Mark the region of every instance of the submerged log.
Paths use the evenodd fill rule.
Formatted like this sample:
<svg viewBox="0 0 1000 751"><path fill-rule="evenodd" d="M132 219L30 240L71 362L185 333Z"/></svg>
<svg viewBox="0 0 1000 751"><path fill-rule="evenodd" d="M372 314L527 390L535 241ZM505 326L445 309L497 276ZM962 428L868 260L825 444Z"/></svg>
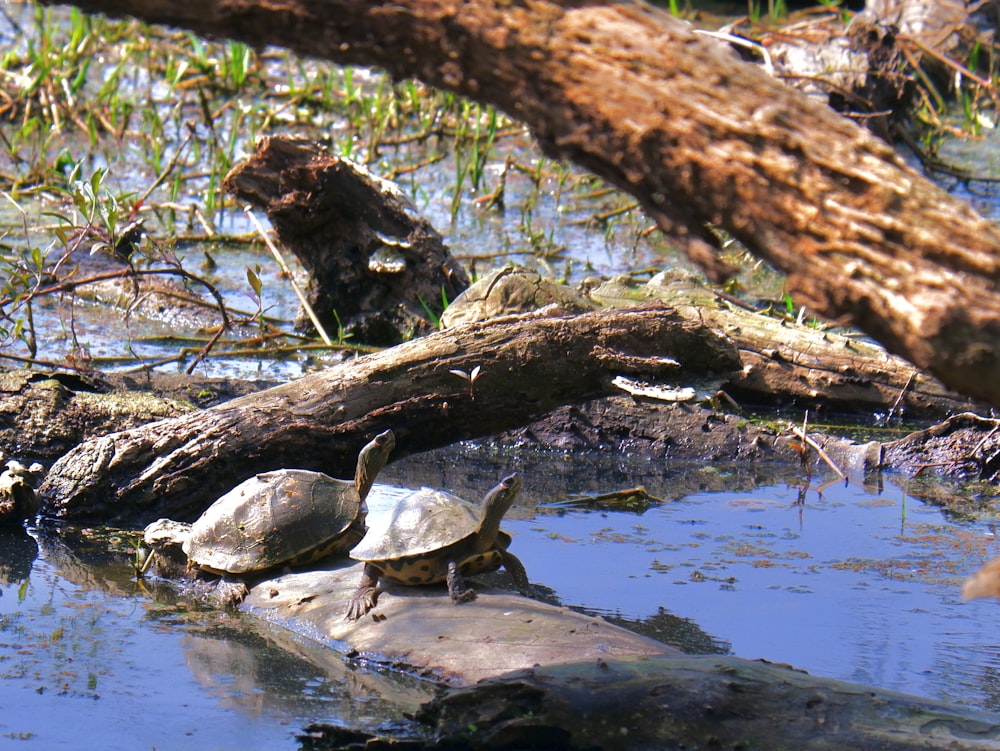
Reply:
<svg viewBox="0 0 1000 751"><path fill-rule="evenodd" d="M476 751L517 747L543 738L547 748L635 751L698 748L792 748L804 750L852 749L856 751L966 750L991 748L1000 742L1000 715L963 709L941 702L844 682L814 677L786 666L725 656L686 656L682 657L613 658L538 667L466 688L448 690L421 710L416 717L432 727L438 740L416 748L464 748ZM365 748L380 748L375 742Z"/></svg>
<svg viewBox="0 0 1000 751"><path fill-rule="evenodd" d="M373 702L382 696L416 711L416 724L399 717L364 749L488 749L525 747L527 738L553 749L598 748L632 750L693 747L692 740L720 748L883 749L925 748L976 751L997 745L1000 720L996 715L947 705L936 701L813 676L785 666L724 655L685 655L669 646L588 616L477 583L478 601L453 606L443 586L414 588L388 584L377 608L385 620L344 621L345 603L360 577L360 566L334 563L321 571L286 574L256 584L242 609L256 617L229 623L290 648L333 680L342 680ZM134 581L124 566L108 566L107 544L43 533L38 536L45 560L70 581L119 596L134 597ZM24 532L5 536L10 577L27 578L39 546ZM372 726L370 712L352 711L349 699L343 711L333 711L345 731L361 743ZM333 726L313 723L301 741L305 749L339 748L332 739L343 738ZM431 679L403 689L384 679L391 671L372 670L371 666L390 667ZM246 684L266 692L268 676L254 671L254 660L238 662ZM175 593L154 580L149 586L170 603ZM329 647L326 653L301 647L307 639ZM231 669L231 665L211 665L213 678ZM347 671L344 656L351 662L368 668ZM188 646L203 659L202 648L194 641ZM260 655L259 640L247 656Z"/></svg>
<svg viewBox="0 0 1000 751"><path fill-rule="evenodd" d="M275 44L344 64L379 65L398 78L413 77L498 106L528 124L548 155L574 161L634 195L665 232L712 276L725 276L730 270L717 254L718 239L706 226L719 226L788 276L788 287L797 301L832 319L849 320L893 351L962 392L1000 406L1000 229L916 173L885 142L738 59L729 50L661 10L633 2L585 3L545 0L526 5L476 0L470 2L411 0L359 3L330 0L295 0L274 5L253 0L139 0L77 0L84 10L125 14L263 45Z"/></svg>
<svg viewBox="0 0 1000 751"><path fill-rule="evenodd" d="M599 618L582 615L568 609L476 584L477 600L459 606L452 603L444 586L410 587L383 580L374 618L370 615L355 621L346 619L347 606L361 578L364 564L349 562L330 565L319 570L290 573L254 585L242 606L248 612L321 640L346 644L350 655L420 673L448 685L463 686L511 671L581 659L606 659L625 656L680 655L676 649L611 624Z"/></svg>
<svg viewBox="0 0 1000 751"><path fill-rule="evenodd" d="M477 585L479 599L456 607L443 587L408 587L387 582L377 605L378 619L345 620L346 606L361 576L361 565L334 564L322 570L288 574L256 584L242 607L258 616L325 642L344 645L352 658L421 674L451 686L417 712L416 719L432 729L433 739L412 748L497 749L544 745L554 749L664 749L702 746L819 749L979 749L1000 739L1000 716L958 708L936 701L815 676L785 666L721 655L688 656L671 647L594 618L534 600ZM309 727L309 748L336 748L323 742L343 738L337 728L315 724ZM395 742L414 739L370 736L365 748L391 748Z"/></svg>

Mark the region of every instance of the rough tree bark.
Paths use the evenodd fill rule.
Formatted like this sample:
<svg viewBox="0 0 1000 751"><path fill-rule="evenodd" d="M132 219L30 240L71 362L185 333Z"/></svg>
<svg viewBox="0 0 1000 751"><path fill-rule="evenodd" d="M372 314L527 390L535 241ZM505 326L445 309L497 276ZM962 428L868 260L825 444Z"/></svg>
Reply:
<svg viewBox="0 0 1000 751"><path fill-rule="evenodd" d="M334 476L349 477L361 442L357 439L391 427L396 433L396 457L521 425L562 404L616 392L611 380L620 373L652 379L729 372L741 367L736 349L728 339L661 306L630 311L603 311L568 317L512 316L445 330L213 408L90 440L57 461L40 489L45 516L116 524L148 521L164 515L198 516L208 503L253 473L291 466L324 471ZM453 369L470 373L478 366L481 372L475 383L455 375ZM557 361L574 363L573 368L552 368Z"/></svg>
<svg viewBox="0 0 1000 751"><path fill-rule="evenodd" d="M676 455L686 422L648 403L659 396L658 384L678 388L698 385L750 396L791 400L800 405L938 416L970 406L875 346L732 307L687 278L633 289L609 283L590 293L602 302L647 307L603 310L575 317L544 312L467 323L208 410L108 435L108 421L93 413L86 425L92 439L65 454L52 468L42 489L47 517L141 525L160 515L191 519L224 491L254 473L287 465L349 476L357 448L373 433L390 426L397 431L400 455L518 428L549 412L546 424L534 423L524 430L549 445L572 447L623 445L650 456ZM0 444L21 455L30 451L23 438L45 422L36 451L81 435L77 414L96 400L85 391L78 397L69 384L23 377L11 380L4 411L11 431L0 431ZM703 440L682 439L688 456L720 456L719 431L694 430ZM756 456L757 439L737 429L725 456ZM629 399L583 405L595 397L620 393L630 388L644 404ZM52 418L53 403L68 411L68 425ZM119 421L122 399L111 399L111 419ZM485 302L517 273L491 286ZM632 384L614 386L615 376L627 378ZM478 365L482 370L473 382L469 376Z"/></svg>
<svg viewBox="0 0 1000 751"><path fill-rule="evenodd" d="M880 139L774 80L666 13L641 4L541 0L506 4L487 0L400 0L360 3L337 0L287 0L278 4L246 0L78 0L77 7L186 27L209 36L228 36L259 45L274 44L344 64L377 65L399 78L413 77L495 105L527 123L548 154L576 162L636 196L650 216L713 276L726 273L706 223L721 227L789 276L789 287L796 299L829 318L848 320L954 388L1000 406L1000 230L917 174Z"/></svg>
<svg viewBox="0 0 1000 751"><path fill-rule="evenodd" d="M307 297L321 324L329 332L341 327L357 341L388 346L434 329L425 307L439 317L443 311L442 291L451 301L469 285L467 274L449 252L438 232L410 206L409 202L393 183L386 181L308 141L288 138L263 138L252 158L234 167L224 180L224 189L242 200L264 208L282 243L294 252L309 273ZM297 327L309 328L307 320L300 314Z"/></svg>

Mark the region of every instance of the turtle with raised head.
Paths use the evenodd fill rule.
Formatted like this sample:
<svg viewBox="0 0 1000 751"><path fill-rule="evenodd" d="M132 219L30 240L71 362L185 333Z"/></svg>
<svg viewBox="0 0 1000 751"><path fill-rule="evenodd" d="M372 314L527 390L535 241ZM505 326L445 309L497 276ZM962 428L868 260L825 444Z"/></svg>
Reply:
<svg viewBox="0 0 1000 751"><path fill-rule="evenodd" d="M501 522L520 489L521 483L517 474L510 474L490 491L479 505L442 491L425 487L402 498L375 520L362 541L350 553L350 557L365 563L362 579L348 606L347 618L354 620L368 613L376 604L378 579L386 578L408 585L420 585L446 581L452 601L458 604L476 599L476 591L464 584L463 576L493 571L504 566L522 594L528 594L529 584L524 566L508 549L512 537L500 529Z"/></svg>
<svg viewBox="0 0 1000 751"><path fill-rule="evenodd" d="M384 466L395 443L393 431L387 430L368 443L359 454L354 480L339 480L319 472L297 469L284 469L259 474L245 481L215 501L188 529L166 535L170 542L180 541L189 567L222 576L251 574L282 566L299 566L334 555L347 553L364 535L367 506L365 501L377 474ZM146 537L153 550L162 549L169 543L163 539L164 524L162 520L147 527ZM237 592L228 599L242 599Z"/></svg>

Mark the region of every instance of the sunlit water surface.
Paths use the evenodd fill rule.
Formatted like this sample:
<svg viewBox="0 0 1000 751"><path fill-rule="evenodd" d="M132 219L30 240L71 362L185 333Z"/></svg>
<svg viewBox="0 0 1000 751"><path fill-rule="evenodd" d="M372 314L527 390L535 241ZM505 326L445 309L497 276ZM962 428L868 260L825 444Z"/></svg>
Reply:
<svg viewBox="0 0 1000 751"><path fill-rule="evenodd" d="M882 490L838 483L819 490L815 478L811 484L771 486L733 493L703 493L652 505L643 512L588 509L530 495L505 526L515 535L514 548L534 581L566 604L599 614L694 652L715 651L791 664L815 674L954 701L972 707L1000 710L1000 658L996 651L997 604L987 600L962 605L957 594L961 578L997 549L990 524L952 521L888 481ZM416 682L389 695L369 684L370 670L353 671L335 652L248 616L185 612L156 581L140 587L131 580L127 556L82 556L41 534L41 553L32 538L4 537L0 560L9 567L0 601L0 705L9 709L0 719L0 748L23 739L25 748L75 748L96 743L103 749L295 749L295 735L312 720L374 727L399 719L430 691ZM669 480L660 487L644 477L650 493L669 497ZM559 463L572 485L571 467Z"/></svg>
<svg viewBox="0 0 1000 751"><path fill-rule="evenodd" d="M959 603L959 581L1000 549L988 522L954 522L887 480L881 491L856 485L785 484L736 492L689 495L636 513L558 505L559 498L531 497L532 472L524 472L526 505L506 525L533 581L568 605L585 609L693 651L717 651L787 663L814 673L1000 711L1000 660L996 648L996 602ZM0 550L0 749L295 749L295 735L311 720L373 727L397 721L430 690L415 681L350 668L334 651L248 617L180 608L162 585L134 583L126 555L82 557L46 536L2 535ZM421 213L437 226L458 256L478 272L514 259L576 282L588 275L685 264L639 215L587 229L587 219L628 202L621 197L590 199L560 194L552 176L539 189L526 174L507 175L508 212L482 212L467 201L455 216L450 212L454 165L446 161L400 182ZM39 356L61 362L76 337L94 358L139 354L146 362L177 353L174 327L59 299L38 305ZM211 248L216 268L203 267L206 247L176 247L186 266L218 285L231 305L249 310L245 269L260 264L264 308L283 321L294 317L298 303L268 255L238 247ZM283 358L212 359L198 368L200 374L287 380L325 365L323 355L297 354ZM568 493L613 491L630 483L630 460L623 457L614 480L593 476L586 457L561 458L558 469ZM127 168L110 156L112 190L141 192L153 178L126 149ZM503 140L487 168L484 192L495 186L506 155L515 152L523 163L538 163L526 136ZM996 195L988 182L949 185L992 219L998 217ZM996 136L958 143L974 165L995 164ZM239 209L226 210L214 218L219 231L237 234L249 230ZM456 472L492 485L496 467L462 463ZM22 217L4 204L3 226L15 228L8 241L17 246ZM673 499L668 479L640 478L653 495ZM419 163L420 153L394 157ZM184 370L187 360L160 369ZM405 461L387 468L389 479Z"/></svg>

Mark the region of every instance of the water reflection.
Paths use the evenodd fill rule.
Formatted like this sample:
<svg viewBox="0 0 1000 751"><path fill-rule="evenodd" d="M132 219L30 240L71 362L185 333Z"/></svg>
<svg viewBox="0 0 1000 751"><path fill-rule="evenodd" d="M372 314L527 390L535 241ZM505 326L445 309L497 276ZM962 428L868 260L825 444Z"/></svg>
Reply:
<svg viewBox="0 0 1000 751"><path fill-rule="evenodd" d="M352 669L336 651L297 639L284 628L260 622L250 623L243 619L233 625L186 632L180 640L190 672L203 688L218 699L221 708L236 709L251 717L267 718L277 714L334 718L354 726L372 726L398 717L402 710L413 711L433 694L433 685L403 675Z"/></svg>
<svg viewBox="0 0 1000 751"><path fill-rule="evenodd" d="M0 536L0 564L11 573L0 587L0 704L20 709L0 716L0 738L32 739L46 749L97 747L104 749L168 748L261 749L297 748L295 737L308 722L352 720L369 727L394 722L429 697L432 687L410 677L352 670L338 653L276 627L236 613L208 610L180 597L172 587L152 582L145 588L134 582L131 553L121 536L95 538L75 530L36 531L38 541L26 534Z"/></svg>
<svg viewBox="0 0 1000 751"><path fill-rule="evenodd" d="M18 526L13 528L0 528L0 583L7 584L17 584L25 581L29 578L33 564L38 554L38 543L22 528Z"/></svg>
<svg viewBox="0 0 1000 751"><path fill-rule="evenodd" d="M484 455L475 447L460 447L393 463L383 479L400 484L446 487L474 499L500 476L516 468L527 478L523 501L505 523L534 584L563 604L597 614L693 653L723 652L787 663L823 676L845 679L1000 710L1000 659L995 650L996 602L959 603L958 583L997 549L990 521L949 514L911 497L896 479L826 484L780 467L675 467L610 458ZM275 625L238 614L205 610L160 581L134 582L129 535L49 529L0 535L0 702L24 711L0 717L0 737L33 737L45 748L79 747L81 726L91 744L109 749L156 745L162 748L296 748L295 734L313 720L371 728L396 722L429 696L430 687L416 678L351 667L338 652ZM565 504L564 499L641 486L653 497L641 503ZM66 719L58 727L47 721L55 712Z"/></svg>

